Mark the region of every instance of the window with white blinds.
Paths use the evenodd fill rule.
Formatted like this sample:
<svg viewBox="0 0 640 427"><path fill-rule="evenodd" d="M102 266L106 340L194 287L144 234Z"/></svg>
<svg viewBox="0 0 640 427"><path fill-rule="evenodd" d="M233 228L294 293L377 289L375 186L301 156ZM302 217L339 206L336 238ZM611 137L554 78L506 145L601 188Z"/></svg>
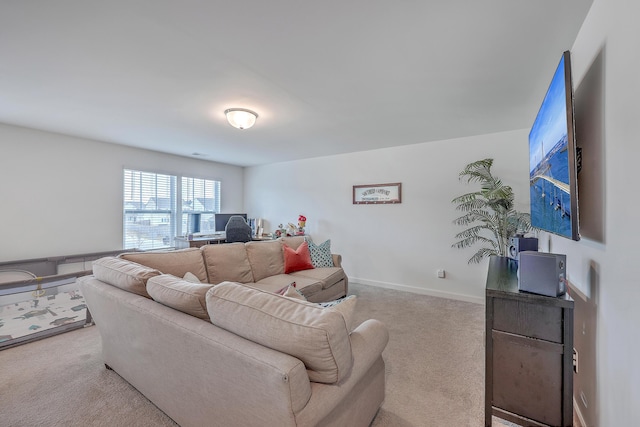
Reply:
<svg viewBox="0 0 640 427"><path fill-rule="evenodd" d="M174 247L174 236L186 234L190 225L193 229L196 218L198 231L204 232L214 229L213 220L214 214L220 210L220 182L216 181L124 169L123 225L123 249L137 249L144 250Z"/></svg>
<svg viewBox="0 0 640 427"><path fill-rule="evenodd" d="M181 177L182 218L181 228L185 233L194 232L199 232L205 234L209 234L215 232L215 227L214 214L220 211L220 182L211 180L186 177Z"/></svg>
<svg viewBox="0 0 640 427"><path fill-rule="evenodd" d="M128 249L139 249L143 250L167 247L171 246L175 230L176 182L175 176L132 170L124 170L124 213L123 248Z"/></svg>

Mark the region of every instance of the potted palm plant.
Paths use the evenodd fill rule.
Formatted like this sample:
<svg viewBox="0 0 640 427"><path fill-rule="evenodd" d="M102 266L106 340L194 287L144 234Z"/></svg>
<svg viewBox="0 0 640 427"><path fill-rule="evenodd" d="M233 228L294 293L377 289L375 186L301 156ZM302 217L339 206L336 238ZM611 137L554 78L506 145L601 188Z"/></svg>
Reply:
<svg viewBox="0 0 640 427"><path fill-rule="evenodd" d="M468 263L479 263L484 258L492 255L503 256L508 256L509 238L513 236L523 234L533 229L529 213L520 212L514 209L514 193L510 186L504 185L502 181L491 173L492 159L484 159L468 164L459 174L459 179L468 183L480 183L480 190L461 195L453 199L452 203L456 205L456 210L463 212L463 215L455 219L453 223L467 228L454 236L459 240L451 246L455 248L467 248L477 244L484 245L469 259Z"/></svg>

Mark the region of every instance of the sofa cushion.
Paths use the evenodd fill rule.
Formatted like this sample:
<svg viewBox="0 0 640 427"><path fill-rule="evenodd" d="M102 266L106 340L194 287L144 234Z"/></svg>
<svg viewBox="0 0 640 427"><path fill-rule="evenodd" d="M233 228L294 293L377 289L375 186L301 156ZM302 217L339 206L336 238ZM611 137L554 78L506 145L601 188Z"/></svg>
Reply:
<svg viewBox="0 0 640 427"><path fill-rule="evenodd" d="M345 277L344 270L338 267L330 267L328 268L319 268L300 271L291 273L295 280L302 277L315 280L321 282L323 290L336 284Z"/></svg>
<svg viewBox="0 0 640 427"><path fill-rule="evenodd" d="M139 252L123 253L118 257L131 261L156 269L166 274L171 274L178 277L182 277L188 272L193 273L202 282L208 282L207 274L202 256L198 248L188 248L186 249L167 251L159 251Z"/></svg>
<svg viewBox="0 0 640 427"><path fill-rule="evenodd" d="M334 263L330 248L331 240L329 239L322 243L317 245L309 238L307 238L306 241L308 245L311 258L313 264L315 268L326 267L334 267Z"/></svg>
<svg viewBox="0 0 640 427"><path fill-rule="evenodd" d="M351 332L355 328L354 321L354 313L357 300L356 295L352 295L333 301L317 303L320 307L337 310L339 312L343 315L347 328L347 330Z"/></svg>
<svg viewBox="0 0 640 427"><path fill-rule="evenodd" d="M307 298L317 293L322 291L322 282L312 278L308 278L300 276L296 276L285 274L280 274L273 276L267 277L251 285L252 286L259 289L271 292L275 292L295 281L297 286L295 287Z"/></svg>
<svg viewBox="0 0 640 427"><path fill-rule="evenodd" d="M312 264L308 246L306 242L303 242L296 251L285 244L282 245L284 254L284 273L286 274L298 271L310 269L314 268L313 264Z"/></svg>
<svg viewBox="0 0 640 427"><path fill-rule="evenodd" d="M147 282L147 292L154 300L162 304L177 310L209 321L209 317L206 306L206 292L214 286L207 284L198 284L184 280L169 274L164 274L150 278Z"/></svg>
<svg viewBox="0 0 640 427"><path fill-rule="evenodd" d="M245 245L249 261L253 274L254 282L257 282L267 277L284 273L284 263L283 250L281 242L277 241L253 242L247 242Z"/></svg>
<svg viewBox="0 0 640 427"><path fill-rule="evenodd" d="M254 278L245 247L245 243L231 243L227 244L218 244L206 245L201 248L202 254L209 279L209 283L216 284L226 281L230 281L242 283L249 283L254 282Z"/></svg>
<svg viewBox="0 0 640 427"><path fill-rule="evenodd" d="M351 295L344 298L326 302L315 303L324 308L330 308L340 312L343 315L348 331L352 331L354 327L353 315L355 310L356 301L356 295ZM295 299L307 301L307 299L300 291L296 289L296 282L294 282L289 285L275 292L276 294Z"/></svg>
<svg viewBox="0 0 640 427"><path fill-rule="evenodd" d="M315 304L286 297L235 283L222 283L212 288L207 294L207 307L213 324L262 345L298 358L306 365L310 381L333 384L348 376L353 362L349 335L342 314L332 309L325 309Z"/></svg>
<svg viewBox="0 0 640 427"><path fill-rule="evenodd" d="M126 260L114 257L104 257L92 262L94 276L99 280L127 291L149 298L151 298L146 289L147 280L153 277L161 274L161 272L155 269Z"/></svg>

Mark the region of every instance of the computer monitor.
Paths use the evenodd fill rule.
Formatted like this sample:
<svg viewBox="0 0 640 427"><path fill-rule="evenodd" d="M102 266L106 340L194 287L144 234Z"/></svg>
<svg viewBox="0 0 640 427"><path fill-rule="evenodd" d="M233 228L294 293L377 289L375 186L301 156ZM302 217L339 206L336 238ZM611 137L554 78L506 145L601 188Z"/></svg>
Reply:
<svg viewBox="0 0 640 427"><path fill-rule="evenodd" d="M215 232L224 232L226 227L227 223L232 216L239 216L243 217L246 222L247 220L247 213L217 213L213 216L215 216Z"/></svg>

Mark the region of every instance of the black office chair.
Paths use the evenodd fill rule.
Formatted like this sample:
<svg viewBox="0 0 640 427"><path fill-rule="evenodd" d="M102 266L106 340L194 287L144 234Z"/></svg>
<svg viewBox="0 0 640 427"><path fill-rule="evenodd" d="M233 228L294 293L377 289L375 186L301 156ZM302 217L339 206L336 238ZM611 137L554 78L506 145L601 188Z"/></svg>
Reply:
<svg viewBox="0 0 640 427"><path fill-rule="evenodd" d="M242 216L232 216L227 223L225 228L226 240L227 243L240 242L247 242L252 240L252 232L251 228L247 223Z"/></svg>

